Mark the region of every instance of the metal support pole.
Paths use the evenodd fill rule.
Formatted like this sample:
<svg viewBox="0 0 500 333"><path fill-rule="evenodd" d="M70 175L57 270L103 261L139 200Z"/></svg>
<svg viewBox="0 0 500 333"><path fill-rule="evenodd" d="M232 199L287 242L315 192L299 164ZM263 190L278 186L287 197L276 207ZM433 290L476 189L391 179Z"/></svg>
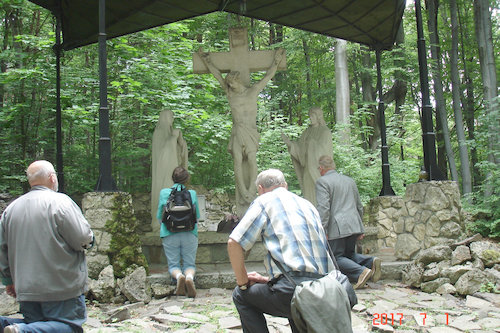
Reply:
<svg viewBox="0 0 500 333"><path fill-rule="evenodd" d="M379 196L394 196L395 193L391 186L390 181L390 167L388 159L388 149L386 137L385 108L383 100L382 88L381 69L381 63L380 59L381 55L381 50L377 48L376 53L377 79L377 84L379 99L379 103L378 108L380 125L381 137L381 145L382 167L382 175L383 185Z"/></svg>
<svg viewBox="0 0 500 333"><path fill-rule="evenodd" d="M96 188L97 191L103 192L116 190L111 173L111 140L109 132L109 111L107 101L107 63L106 42L107 36L105 30L105 0L99 0L99 33L98 37L99 57L99 72L100 84L99 88L100 94L99 123L100 138L99 139L99 179Z"/></svg>
<svg viewBox="0 0 500 333"><path fill-rule="evenodd" d="M425 40L423 32L421 6L420 0L415 0L415 7L417 28L417 32L418 42L417 40L420 79L422 98L422 105L421 120L423 144L424 166L428 174L428 180L446 180L446 178L442 172L438 168L437 163L435 139L435 133L433 132L432 107L430 103L430 99L426 53Z"/></svg>
<svg viewBox="0 0 500 333"><path fill-rule="evenodd" d="M61 75L60 71L61 53L62 48L61 41L61 20L59 14L56 18L56 43L54 47L54 51L56 56L56 168L58 176L57 176L59 184L59 192L65 193L63 158L62 141L62 123L61 100Z"/></svg>

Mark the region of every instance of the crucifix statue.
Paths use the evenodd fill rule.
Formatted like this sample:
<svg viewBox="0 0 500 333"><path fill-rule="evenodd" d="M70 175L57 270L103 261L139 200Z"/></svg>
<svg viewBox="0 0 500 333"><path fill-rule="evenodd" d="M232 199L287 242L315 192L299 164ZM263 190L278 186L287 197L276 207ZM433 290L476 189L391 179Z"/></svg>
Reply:
<svg viewBox="0 0 500 333"><path fill-rule="evenodd" d="M235 175L236 211L237 215L241 217L255 197L256 193L255 181L257 173L256 155L260 138L256 125L258 96L268 82L275 74L278 69L286 69L285 51L281 49L268 51L249 51L248 46L247 28L230 28L229 33L231 52L219 53L206 53L201 50L193 55L193 67L194 73L212 73L218 81L225 92L231 109L233 123L231 137L228 148L233 158ZM250 78L250 72L267 70L264 77L259 81L252 84ZM221 73L228 73L224 78Z"/></svg>

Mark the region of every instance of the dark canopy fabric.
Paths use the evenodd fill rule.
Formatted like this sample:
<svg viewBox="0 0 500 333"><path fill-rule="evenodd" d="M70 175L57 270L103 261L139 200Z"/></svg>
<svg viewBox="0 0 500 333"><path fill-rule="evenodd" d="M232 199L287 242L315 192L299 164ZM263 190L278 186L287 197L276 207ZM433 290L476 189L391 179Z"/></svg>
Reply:
<svg viewBox="0 0 500 333"><path fill-rule="evenodd" d="M275 23L367 45L375 49L388 49L392 47L401 22L406 0L400 0L231 0L135 0L131 1L117 0L106 0L106 29L107 39L218 11L224 11ZM68 50L97 42L99 25L98 0L29 0L49 10L61 18L63 35L63 49Z"/></svg>

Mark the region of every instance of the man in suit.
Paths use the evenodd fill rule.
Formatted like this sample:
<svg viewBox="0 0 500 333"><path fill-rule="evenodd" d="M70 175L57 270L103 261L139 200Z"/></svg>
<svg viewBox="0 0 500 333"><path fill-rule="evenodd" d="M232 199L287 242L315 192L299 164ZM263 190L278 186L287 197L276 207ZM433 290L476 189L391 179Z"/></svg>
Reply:
<svg viewBox="0 0 500 333"><path fill-rule="evenodd" d="M364 237L364 228L362 223L363 207L356 184L352 178L337 173L335 163L331 157L324 155L319 158L319 169L321 176L316 183L317 208L330 245L341 270L354 284L355 289L362 288L370 278L375 282L379 280L381 275L381 259L356 253L355 249L356 241Z"/></svg>

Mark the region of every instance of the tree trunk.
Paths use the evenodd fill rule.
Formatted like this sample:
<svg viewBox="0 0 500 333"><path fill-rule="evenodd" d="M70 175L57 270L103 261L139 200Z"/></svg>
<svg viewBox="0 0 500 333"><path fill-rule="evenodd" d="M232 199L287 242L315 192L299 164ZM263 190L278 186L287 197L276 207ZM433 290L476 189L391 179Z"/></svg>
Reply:
<svg viewBox="0 0 500 333"><path fill-rule="evenodd" d="M335 66L336 88L336 122L340 129L339 131L340 137L339 142L343 144L347 144L350 142L349 117L350 114L349 109L350 104L349 85L346 50L347 41L336 38L335 55Z"/></svg>
<svg viewBox="0 0 500 333"><path fill-rule="evenodd" d="M368 69L372 69L373 65L371 61L371 57L370 50L366 47L361 47L362 53L362 63L364 70L361 71L361 79L362 93L363 107L369 109L370 116L367 120L367 125L373 129L373 133L368 137L368 145L371 150L374 151L377 149L377 145L380 138L380 129L378 115L374 90L372 82L372 75Z"/></svg>
<svg viewBox="0 0 500 333"><path fill-rule="evenodd" d="M428 12L428 26L430 38L431 52L432 61L431 71L434 84L434 92L436 103L436 111L440 121L449 168L452 180L458 181L458 173L455 161L454 153L451 144L450 132L448 126L448 121L447 112L445 106L446 105L443 93L441 55L437 26L437 18L439 2L438 0L427 0Z"/></svg>
<svg viewBox="0 0 500 333"><path fill-rule="evenodd" d="M463 194L472 192L472 185L468 151L465 136L461 106L460 95L460 80L458 70L458 20L456 0L449 0L452 32L452 45L450 55L451 78L452 86L452 91L453 107L455 118L457 138L458 140L461 165L462 185Z"/></svg>
<svg viewBox="0 0 500 333"><path fill-rule="evenodd" d="M461 96L464 111L464 115L467 128L468 140L471 142L475 142L476 138L475 137L474 92L474 86L469 70L466 55L464 36L464 31L470 31L462 18L463 17L459 7L458 12L459 26L461 27L460 31L461 45L461 51L463 67L463 84L465 84L465 96ZM478 167L476 166L478 162L477 151L476 145L472 145L470 148L470 152L472 183L472 187L474 188L478 186L479 176Z"/></svg>
<svg viewBox="0 0 500 333"><path fill-rule="evenodd" d="M311 64L311 60L310 56L309 47L306 40L303 37L302 42L302 43L304 55L306 66L306 89L307 97L309 104L312 104L313 99L312 96L312 91L311 84L312 86L311 77L311 71L312 69Z"/></svg>
<svg viewBox="0 0 500 333"><path fill-rule="evenodd" d="M474 0L474 7L475 29L479 50L479 57L483 83L486 112L491 115L495 110L495 99L498 95L497 88L497 81L495 60L493 48L491 14L489 11L489 0ZM488 126L489 150L488 161L498 166L499 162L496 152L500 150L499 146L500 138L498 122L492 120ZM489 196L493 191L492 187L486 191L485 195Z"/></svg>

